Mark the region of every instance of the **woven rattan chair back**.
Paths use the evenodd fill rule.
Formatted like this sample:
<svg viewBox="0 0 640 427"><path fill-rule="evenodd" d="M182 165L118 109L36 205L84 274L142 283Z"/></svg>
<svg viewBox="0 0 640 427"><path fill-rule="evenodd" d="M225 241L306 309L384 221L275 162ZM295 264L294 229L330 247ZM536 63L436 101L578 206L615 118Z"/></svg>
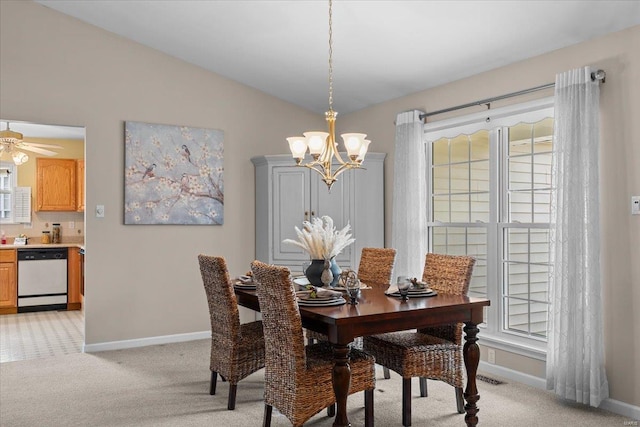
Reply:
<svg viewBox="0 0 640 427"><path fill-rule="evenodd" d="M252 264L252 270L257 281L257 291L265 336L269 338L265 342L265 402L280 408L279 403L287 398L282 394L291 393L289 386L297 383L295 375L305 369L306 359L302 325L294 288L290 278L290 272L288 268L269 265L256 260Z"/></svg>
<svg viewBox="0 0 640 427"><path fill-rule="evenodd" d="M455 295L467 295L475 261L474 257L429 253L426 256L422 279L433 289L439 293L443 293Z"/></svg>
<svg viewBox="0 0 640 427"><path fill-rule="evenodd" d="M368 247L362 249L358 270L358 276L361 281L366 284L368 282L382 283L386 284L390 283L395 263L396 251L394 248L372 248Z"/></svg>
<svg viewBox="0 0 640 427"><path fill-rule="evenodd" d="M216 391L217 377L218 373L229 382L229 388L228 409L234 409L238 382L249 375L264 367L265 354L262 322L256 321L240 325L239 311L235 295L228 271L225 259L221 257L210 256L200 254L198 258L202 279L208 303L211 327L211 348L210 367L211 373L210 394L214 395Z"/></svg>
<svg viewBox="0 0 640 427"><path fill-rule="evenodd" d="M238 336L240 327L239 312L235 295L232 286L226 263L224 258L204 255L199 255L198 257L202 279L206 294L210 313L212 335L214 335L220 340L224 347L229 347L228 343L224 346L225 341L236 339Z"/></svg>

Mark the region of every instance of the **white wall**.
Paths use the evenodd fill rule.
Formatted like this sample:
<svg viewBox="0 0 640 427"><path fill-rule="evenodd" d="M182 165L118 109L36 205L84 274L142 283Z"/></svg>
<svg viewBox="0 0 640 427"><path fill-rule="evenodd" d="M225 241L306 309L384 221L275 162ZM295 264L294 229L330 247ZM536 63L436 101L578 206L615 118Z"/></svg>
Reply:
<svg viewBox="0 0 640 427"><path fill-rule="evenodd" d="M614 399L640 407L640 275L640 216L630 216L630 196L640 194L640 78L640 25L626 30L458 81L381 104L343 117L341 123L342 127L363 129L372 141L371 150L390 153L386 163L386 243L391 241L394 146L395 130L393 123L397 113L412 109L434 111L554 82L556 73L587 65L606 70L606 83L601 86L601 199L603 288L606 352L606 368L610 386L610 395ZM544 376L544 363L498 350L495 361L504 366L539 377ZM494 108L527 100L553 95L553 89L493 103ZM428 118L430 122L481 111L487 107L481 106Z"/></svg>

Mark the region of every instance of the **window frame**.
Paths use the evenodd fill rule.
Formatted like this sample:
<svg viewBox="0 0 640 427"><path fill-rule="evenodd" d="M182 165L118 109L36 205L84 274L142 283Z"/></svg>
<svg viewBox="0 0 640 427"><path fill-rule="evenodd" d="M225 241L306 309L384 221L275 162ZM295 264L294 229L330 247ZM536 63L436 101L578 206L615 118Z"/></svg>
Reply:
<svg viewBox="0 0 640 427"><path fill-rule="evenodd" d="M485 227L487 238L487 263L486 267L487 297L492 302L491 306L485 308L485 318L487 322L480 325L482 329L482 341L493 347L540 360L546 360L546 340L535 337L526 337L505 328L504 321L506 308L503 303L502 294L503 278L502 263L505 243L504 230L513 224L500 217L506 207L506 189L500 186L506 185L504 166L505 157L503 128L522 122L525 116L528 123L535 123L547 117L553 117L553 96L532 101L486 111L425 124L423 138L426 160L425 177L427 184L427 217L426 238L429 250L433 248L432 230L434 226L461 227ZM461 134L472 134L481 130L489 130L489 223L445 223L433 221L433 214L431 206L433 193L432 182L432 143L443 137L452 138ZM526 228L532 228L530 223Z"/></svg>
<svg viewBox="0 0 640 427"><path fill-rule="evenodd" d="M9 172L9 188L7 189L0 188L0 195L9 195L9 208L4 210L9 212L8 218L2 218L0 215L3 224L17 224L15 221L15 188L17 187L18 179L18 168L13 162L9 161L0 161L0 169L7 169Z"/></svg>

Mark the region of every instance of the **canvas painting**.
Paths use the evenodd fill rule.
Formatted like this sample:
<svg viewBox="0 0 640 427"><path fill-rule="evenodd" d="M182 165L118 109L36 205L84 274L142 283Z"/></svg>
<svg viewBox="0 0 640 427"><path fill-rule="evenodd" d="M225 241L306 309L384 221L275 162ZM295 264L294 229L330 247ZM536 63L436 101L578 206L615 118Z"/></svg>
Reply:
<svg viewBox="0 0 640 427"><path fill-rule="evenodd" d="M125 126L125 193L124 220L125 224L191 224L222 225L224 218L223 143L224 134L221 130L126 121Z"/></svg>

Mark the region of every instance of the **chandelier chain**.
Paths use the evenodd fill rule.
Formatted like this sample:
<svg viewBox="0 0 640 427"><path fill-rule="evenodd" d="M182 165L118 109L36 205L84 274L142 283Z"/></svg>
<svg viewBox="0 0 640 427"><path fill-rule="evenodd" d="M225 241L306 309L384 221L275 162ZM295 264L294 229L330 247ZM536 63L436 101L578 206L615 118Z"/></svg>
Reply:
<svg viewBox="0 0 640 427"><path fill-rule="evenodd" d="M329 111L333 111L332 105L333 103L333 81L332 74L333 70L332 53L332 0L329 0L329 57L328 61L329 73L328 77L329 83Z"/></svg>

